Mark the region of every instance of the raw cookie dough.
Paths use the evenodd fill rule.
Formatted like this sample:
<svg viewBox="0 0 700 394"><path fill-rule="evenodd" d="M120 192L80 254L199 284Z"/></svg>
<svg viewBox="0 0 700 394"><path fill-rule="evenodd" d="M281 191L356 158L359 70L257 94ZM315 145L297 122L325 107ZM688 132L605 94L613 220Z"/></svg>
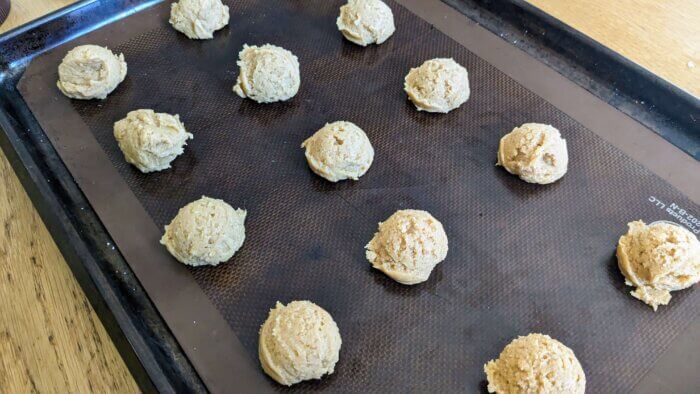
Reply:
<svg viewBox="0 0 700 394"><path fill-rule="evenodd" d="M190 39L209 39L213 38L213 33L227 25L229 21L229 7L222 4L221 0L182 0L171 4L171 10L169 23L177 30L183 33Z"/></svg>
<svg viewBox="0 0 700 394"><path fill-rule="evenodd" d="M127 65L122 54L116 55L107 48L94 45L83 45L74 48L67 53L58 68L59 79L56 84L63 94L73 99L103 99L117 87L125 78L127 71Z"/></svg>
<svg viewBox="0 0 700 394"><path fill-rule="evenodd" d="M337 27L346 39L354 43L362 46L366 46L373 43L380 44L387 40L394 33L395 29L393 14L390 7L380 0L349 0L348 3L340 7L340 14L337 20Z"/></svg>
<svg viewBox="0 0 700 394"><path fill-rule="evenodd" d="M405 78L404 89L415 106L420 111L446 113L457 108L467 101L470 95L470 91L467 70L451 58L439 58L425 61L420 67L411 69Z"/></svg>
<svg viewBox="0 0 700 394"><path fill-rule="evenodd" d="M503 166L509 173L517 175L523 180L530 183L547 184L555 182L566 174L568 163L568 155L566 141L561 136L557 129L549 125L534 123L527 123L515 128L509 133L500 139L497 165Z"/></svg>
<svg viewBox="0 0 700 394"><path fill-rule="evenodd" d="M556 394L565 393L569 394L584 393L586 381L584 372L573 351L558 341L546 335L533 333L523 337L519 337L506 346L497 359L489 361L484 367L488 382L488 393L509 394L521 393Z"/></svg>
<svg viewBox="0 0 700 394"><path fill-rule="evenodd" d="M156 113L148 108L129 112L125 118L118 121L114 124L114 135L127 162L131 163L144 173L152 172L170 168L170 163L179 155L183 153L186 140L193 138L192 134L188 133L177 115L172 115L165 113Z"/></svg>
<svg viewBox="0 0 700 394"><path fill-rule="evenodd" d="M245 238L245 232L244 223L246 215L246 210L234 209L222 200L209 198L204 196L200 199L192 202L181 208L171 223L165 226L165 232L160 241L177 260L184 264L193 266L210 265L217 265L230 259L241 247Z"/></svg>
<svg viewBox="0 0 700 394"><path fill-rule="evenodd" d="M647 225L642 221L628 223L629 231L620 238L617 248L618 265L625 278L625 283L636 288L631 294L636 298L650 305L655 311L659 305L667 305L671 298L670 292L687 288L700 281L700 242L696 236L686 229L678 225L663 222L659 222Z"/></svg>
<svg viewBox="0 0 700 394"><path fill-rule="evenodd" d="M441 223L426 211L409 209L397 211L384 222L380 223L378 231L366 246L366 257L375 269L380 270L393 279L402 284L411 285L426 281L434 267L445 259L448 251L448 240Z"/></svg>
<svg viewBox="0 0 700 394"><path fill-rule="evenodd" d="M300 84L299 62L296 56L286 49L265 43L262 47L244 45L243 49L239 54L239 59L237 63L240 69L237 81L233 88L234 92L243 98L247 97L259 103L268 103L287 100L293 97L298 91Z"/></svg>
<svg viewBox="0 0 700 394"><path fill-rule="evenodd" d="M288 386L310 379L319 379L326 374L332 374L337 363L342 342L338 327L329 313L312 302L306 301L293 301L286 305L277 302L275 308L271 310L267 319L261 327L259 341L259 357L263 370L273 379L279 383Z"/></svg>
<svg viewBox="0 0 700 394"><path fill-rule="evenodd" d="M306 149L305 155L310 168L318 175L332 182L348 179L356 180L367 172L373 161L374 155L374 150L364 131L354 124L346 121L337 121L326 125L302 143L301 147Z"/></svg>

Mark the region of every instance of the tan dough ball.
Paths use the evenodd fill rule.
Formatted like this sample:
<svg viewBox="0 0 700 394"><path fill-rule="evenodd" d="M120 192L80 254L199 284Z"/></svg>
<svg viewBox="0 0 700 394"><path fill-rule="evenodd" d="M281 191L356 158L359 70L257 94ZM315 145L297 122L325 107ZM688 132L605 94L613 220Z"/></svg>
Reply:
<svg viewBox="0 0 700 394"><path fill-rule="evenodd" d="M659 305L667 305L671 298L670 292L687 288L700 281L700 242L696 236L686 229L678 225L664 222L660 222L647 225L642 221L628 223L629 231L620 238L617 248L618 265L625 278L625 283L636 288L631 294L636 298L646 303L656 310Z"/></svg>
<svg viewBox="0 0 700 394"><path fill-rule="evenodd" d="M209 198L204 196L200 199L192 202L181 208L175 218L165 228L165 232L160 241L177 260L184 264L193 266L210 265L217 265L230 259L241 247L245 239L245 232L244 223L246 215L246 210L234 209L222 200Z"/></svg>
<svg viewBox="0 0 700 394"><path fill-rule="evenodd" d="M497 359L489 361L484 367L488 382L488 392L502 394L551 394L581 394L585 393L586 378L583 370L573 351L558 341L542 334L530 334L524 337L519 337L506 346Z"/></svg>
<svg viewBox="0 0 700 394"><path fill-rule="evenodd" d="M515 128L509 133L500 139L497 165L503 166L509 173L519 176L523 180L530 183L547 184L555 182L566 174L568 165L568 154L566 142L561 136L557 129L549 125L534 123L527 123Z"/></svg>
<svg viewBox="0 0 700 394"><path fill-rule="evenodd" d="M165 113L156 113L148 108L129 112L125 118L118 121L114 124L114 135L124 155L126 161L134 165L141 171L146 173L170 168L170 163L179 155L183 153L187 140L193 138L192 134L188 133L177 115L172 115Z"/></svg>
<svg viewBox="0 0 700 394"><path fill-rule="evenodd" d="M83 45L74 48L67 53L58 68L59 79L56 84L63 94L73 99L105 99L124 79L127 72L127 65L122 54L116 55L107 48L94 45Z"/></svg>
<svg viewBox="0 0 700 394"><path fill-rule="evenodd" d="M237 81L233 88L234 92L242 98L249 98L260 103L268 103L287 100L296 95L300 86L300 75L298 58L286 49L265 43L262 47L244 45L243 49L239 54L239 59L237 63L240 69Z"/></svg>
<svg viewBox="0 0 700 394"><path fill-rule="evenodd" d="M348 179L356 180L367 172L373 161L374 155L374 150L368 138L362 129L350 122L338 121L326 125L302 143L301 147L305 149L305 155L310 168L318 175L332 182Z"/></svg>
<svg viewBox="0 0 700 394"><path fill-rule="evenodd" d="M337 20L337 27L346 39L354 43L362 46L366 46L373 43L380 44L387 40L394 33L395 29L393 14L390 7L380 0L349 0L348 3L340 7L340 14Z"/></svg>
<svg viewBox="0 0 700 394"><path fill-rule="evenodd" d="M451 58L439 58L425 61L419 68L412 68L405 78L404 89L415 106L420 111L446 113L457 108L467 101L470 95L470 91L467 70Z"/></svg>
<svg viewBox="0 0 700 394"><path fill-rule="evenodd" d="M169 22L175 29L181 32L191 39L209 39L213 38L213 33L227 25L229 21L229 7L225 5L219 0L181 0L171 4L171 10Z"/></svg>
<svg viewBox="0 0 700 394"><path fill-rule="evenodd" d="M411 285L426 281L436 265L445 259L448 251L448 239L441 223L426 211L409 209L397 211L384 222L380 223L378 231L366 247L366 257L373 267L383 272L393 279L402 284Z"/></svg>
<svg viewBox="0 0 700 394"><path fill-rule="evenodd" d="M273 379L283 385L290 386L305 380L319 379L324 375L333 373L335 366L339 359L339 353L342 343L341 337L337 325L329 313L314 303L307 301L293 301L286 305L277 302L276 307L270 311L269 315L260 330L259 347L259 357L263 370Z"/></svg>

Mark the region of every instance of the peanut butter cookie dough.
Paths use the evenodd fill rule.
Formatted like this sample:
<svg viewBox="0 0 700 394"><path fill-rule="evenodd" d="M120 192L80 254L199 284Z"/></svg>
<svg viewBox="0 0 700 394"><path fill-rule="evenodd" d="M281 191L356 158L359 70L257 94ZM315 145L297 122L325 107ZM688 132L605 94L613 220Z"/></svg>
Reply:
<svg viewBox="0 0 700 394"><path fill-rule="evenodd" d="M286 305L277 302L275 308L271 310L267 319L261 327L259 341L259 357L263 370L273 379L283 385L290 386L305 380L319 379L324 375L333 373L335 366L339 359L339 353L342 343L338 327L329 313L317 305L309 301L293 301Z"/></svg>
<svg viewBox="0 0 700 394"><path fill-rule="evenodd" d="M445 259L448 251L448 239L441 223L426 211L409 209L397 211L384 222L380 223L378 231L366 247L366 257L373 267L383 272L388 276L402 284L411 285L426 281L436 265Z"/></svg>
<svg viewBox="0 0 700 394"><path fill-rule="evenodd" d="M227 25L229 21L229 7L225 5L219 0L181 0L172 4L169 22L175 29L181 32L191 39L212 39L214 32L221 29Z"/></svg>
<svg viewBox="0 0 700 394"><path fill-rule="evenodd" d="M270 103L280 101L285 101L296 95L300 86L300 78L299 63L297 57L287 50L277 46L266 44L260 47L245 45L239 55L238 65L240 70L238 78L232 90L242 98L249 98L259 103Z"/></svg>
<svg viewBox="0 0 700 394"><path fill-rule="evenodd" d="M372 44L381 44L387 40L395 31L394 18L390 7L380 0L349 0L348 3L340 7L340 14L337 20L337 27L346 39L358 45L365 46Z"/></svg>
<svg viewBox="0 0 700 394"><path fill-rule="evenodd" d="M446 113L457 108L467 101L470 95L470 91L467 70L451 58L438 58L424 62L419 68L412 68L405 78L404 89L418 111Z"/></svg>
<svg viewBox="0 0 700 394"><path fill-rule="evenodd" d="M530 183L545 184L553 183L563 177L568 169L568 154L566 142L561 136L557 129L549 125L534 123L527 123L515 128L509 133L500 139L497 165L502 166L510 173L518 176L523 180Z"/></svg>
<svg viewBox="0 0 700 394"><path fill-rule="evenodd" d="M124 80L127 73L127 65L122 54L116 55L107 48L94 45L83 45L74 48L67 53L58 68L59 79L56 84L63 94L74 99L104 99Z"/></svg>
<svg viewBox="0 0 700 394"><path fill-rule="evenodd" d="M172 115L165 113L156 113L148 108L129 112L125 118L118 121L114 124L114 136L127 161L135 166L141 171L145 173L162 170L170 168L170 163L179 155L183 153L187 140L193 138L192 134L188 133L177 115Z"/></svg>
<svg viewBox="0 0 700 394"><path fill-rule="evenodd" d="M647 225L642 221L635 221L628 224L629 229L627 233L620 238L617 248L618 265L625 278L625 283L636 288L631 295L651 306L656 311L659 305L667 305L671 298L670 292L687 288L700 281L700 242L694 234L679 225L663 222L659 222Z"/></svg>
<svg viewBox="0 0 700 394"><path fill-rule="evenodd" d="M348 179L356 180L367 172L374 159L374 150L367 136L362 129L350 122L344 121L337 121L326 125L302 143L301 147L305 149L305 155L310 168L318 175L332 182Z"/></svg>
<svg viewBox="0 0 700 394"><path fill-rule="evenodd" d="M585 390L586 380L584 372L573 351L558 341L546 335L538 334L530 334L523 337L518 337L505 347L498 359L489 361L484 367L488 382L488 392L502 394L528 394L533 393L543 394L547 393L556 394L583 394Z"/></svg>
<svg viewBox="0 0 700 394"><path fill-rule="evenodd" d="M245 232L244 223L246 216L246 210L234 209L224 201L203 196L201 199L192 202L181 208L171 223L165 226L165 232L160 241L177 260L184 264L193 266L210 265L217 265L230 259L241 247L245 239Z"/></svg>

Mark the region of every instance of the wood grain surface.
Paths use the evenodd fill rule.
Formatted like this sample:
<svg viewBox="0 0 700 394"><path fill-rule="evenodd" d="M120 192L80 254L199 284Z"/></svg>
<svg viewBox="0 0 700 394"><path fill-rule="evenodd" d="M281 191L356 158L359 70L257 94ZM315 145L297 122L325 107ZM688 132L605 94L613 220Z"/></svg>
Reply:
<svg viewBox="0 0 700 394"><path fill-rule="evenodd" d="M77 0L11 0L11 12L6 20L0 27L0 33L2 33L60 8L75 2Z"/></svg>
<svg viewBox="0 0 700 394"><path fill-rule="evenodd" d="M654 73L700 98L700 0L527 0L532 4L635 62Z"/></svg>
<svg viewBox="0 0 700 394"><path fill-rule="evenodd" d="M13 393L36 392L138 392L136 385L111 341L13 172L3 154L0 158L0 177L3 183L0 191L0 301L0 392Z"/></svg>
<svg viewBox="0 0 700 394"><path fill-rule="evenodd" d="M0 290L0 392L138 392L135 383L20 184L4 155L0 154ZM700 0L528 0L533 4L671 82L700 97ZM73 0L12 0L13 8L7 21L0 28L0 33L73 2Z"/></svg>

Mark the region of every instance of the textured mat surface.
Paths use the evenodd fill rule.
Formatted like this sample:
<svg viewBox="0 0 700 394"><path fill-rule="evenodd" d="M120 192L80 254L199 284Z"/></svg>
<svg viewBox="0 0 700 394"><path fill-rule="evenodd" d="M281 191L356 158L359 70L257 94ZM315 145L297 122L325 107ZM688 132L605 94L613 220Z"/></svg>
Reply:
<svg viewBox="0 0 700 394"><path fill-rule="evenodd" d="M383 45L361 48L344 41L334 26L340 1L246 1L231 4L232 24L207 42L192 42L162 23L154 11L153 30L112 49L125 53L130 75L104 102L71 102L158 226L166 225L181 206L203 195L220 198L248 211L246 243L230 263L213 268L192 269L192 275L228 321L250 355L251 362L257 362L257 331L276 300L310 299L330 311L340 328L344 343L336 373L321 381L300 384L294 389L366 392L451 392L484 387L483 364L496 356L513 337L531 332L548 333L573 349L584 366L590 393L627 391L645 374L672 339L698 315L700 293L695 289L674 293L671 305L655 312L630 296L614 260L614 248L628 221L668 219L649 199L651 195L697 213L698 207L651 173L556 108L393 2L397 33ZM363 249L382 220L400 208L427 209L444 224L451 245L447 258L423 285L402 287L369 267ZM144 175L125 163L111 133L113 123L138 107L179 114L194 138L169 171ZM569 145L570 171L559 183L547 186L529 185L494 166L499 137L525 122L550 123L561 130ZM299 144L328 121L350 120L365 129L377 153L372 169L359 181L330 184L309 171ZM269 43L289 49L300 58L302 83L299 94L289 102L263 105L239 98L230 90L237 75L236 58L243 44ZM472 96L463 107L446 115L417 113L401 90L407 70L433 57L452 57L469 70Z"/></svg>

